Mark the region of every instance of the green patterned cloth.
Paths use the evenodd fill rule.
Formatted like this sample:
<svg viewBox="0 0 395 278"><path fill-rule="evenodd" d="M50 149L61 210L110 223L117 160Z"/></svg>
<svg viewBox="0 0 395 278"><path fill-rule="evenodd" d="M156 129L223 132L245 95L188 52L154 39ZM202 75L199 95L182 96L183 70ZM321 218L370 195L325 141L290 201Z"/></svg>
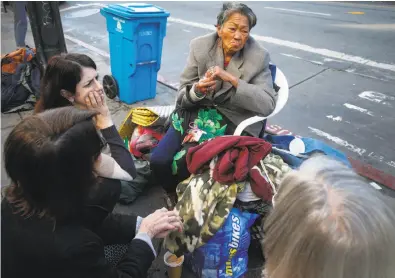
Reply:
<svg viewBox="0 0 395 278"><path fill-rule="evenodd" d="M214 181L208 170L205 173L191 177L179 184L177 188L178 202L175 209L183 220L184 226L183 232L172 232L165 240L165 248L178 256L180 256L187 252L192 252L197 248L208 242L222 226L229 214L236 199L237 194L244 189L244 182L225 185Z"/></svg>
<svg viewBox="0 0 395 278"><path fill-rule="evenodd" d="M188 148L202 143L208 140L216 137L225 135L227 127L226 121L223 117L215 108L211 109L199 109L190 113L185 117L186 110L180 110L173 113L171 117L174 129L180 132L182 136L182 140L189 139L188 146L184 147L173 157L172 170L173 175L177 175L179 166L178 163L185 163L185 158Z"/></svg>

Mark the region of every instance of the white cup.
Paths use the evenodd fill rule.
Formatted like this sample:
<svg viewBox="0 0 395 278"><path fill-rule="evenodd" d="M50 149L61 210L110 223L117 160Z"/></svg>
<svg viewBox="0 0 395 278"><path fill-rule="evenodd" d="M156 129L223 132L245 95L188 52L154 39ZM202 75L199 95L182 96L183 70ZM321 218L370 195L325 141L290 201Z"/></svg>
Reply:
<svg viewBox="0 0 395 278"><path fill-rule="evenodd" d="M172 256L176 256L170 252L166 252L164 256L164 262L167 267L168 265L168 274L169 278L181 278L182 272L182 267L184 260L184 256L177 258L178 259L182 258L183 259L179 261L181 262L169 262L168 259Z"/></svg>

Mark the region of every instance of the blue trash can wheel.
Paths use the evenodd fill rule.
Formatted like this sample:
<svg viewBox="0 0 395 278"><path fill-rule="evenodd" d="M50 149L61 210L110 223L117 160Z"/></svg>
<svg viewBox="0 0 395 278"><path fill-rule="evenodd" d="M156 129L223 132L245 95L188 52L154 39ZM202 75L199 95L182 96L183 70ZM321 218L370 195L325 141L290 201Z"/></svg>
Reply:
<svg viewBox="0 0 395 278"><path fill-rule="evenodd" d="M117 82L113 76L111 75L105 75L103 78L103 88L105 93L108 98L113 99L117 96L118 96L119 90Z"/></svg>

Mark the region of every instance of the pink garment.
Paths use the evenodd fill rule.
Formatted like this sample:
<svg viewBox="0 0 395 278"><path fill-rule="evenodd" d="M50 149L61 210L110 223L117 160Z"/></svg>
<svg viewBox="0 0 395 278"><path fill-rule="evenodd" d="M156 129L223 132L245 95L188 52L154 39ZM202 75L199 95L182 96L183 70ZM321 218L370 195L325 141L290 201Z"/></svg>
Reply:
<svg viewBox="0 0 395 278"><path fill-rule="evenodd" d="M154 148L158 145L159 141L163 138L164 135L150 128L149 128L138 126L137 129L137 136L130 142L129 149L132 154L136 157L139 158L148 153Z"/></svg>

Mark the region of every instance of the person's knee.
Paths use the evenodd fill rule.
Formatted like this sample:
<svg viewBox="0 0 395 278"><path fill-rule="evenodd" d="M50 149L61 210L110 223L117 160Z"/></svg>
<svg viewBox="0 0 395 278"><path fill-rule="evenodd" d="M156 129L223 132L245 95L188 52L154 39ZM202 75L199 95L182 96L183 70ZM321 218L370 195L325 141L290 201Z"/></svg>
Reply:
<svg viewBox="0 0 395 278"><path fill-rule="evenodd" d="M173 160L173 156L170 155L166 153L163 153L160 148L156 148L153 152L151 156L150 161L151 168L156 169L161 169L161 167L170 167L171 164Z"/></svg>

